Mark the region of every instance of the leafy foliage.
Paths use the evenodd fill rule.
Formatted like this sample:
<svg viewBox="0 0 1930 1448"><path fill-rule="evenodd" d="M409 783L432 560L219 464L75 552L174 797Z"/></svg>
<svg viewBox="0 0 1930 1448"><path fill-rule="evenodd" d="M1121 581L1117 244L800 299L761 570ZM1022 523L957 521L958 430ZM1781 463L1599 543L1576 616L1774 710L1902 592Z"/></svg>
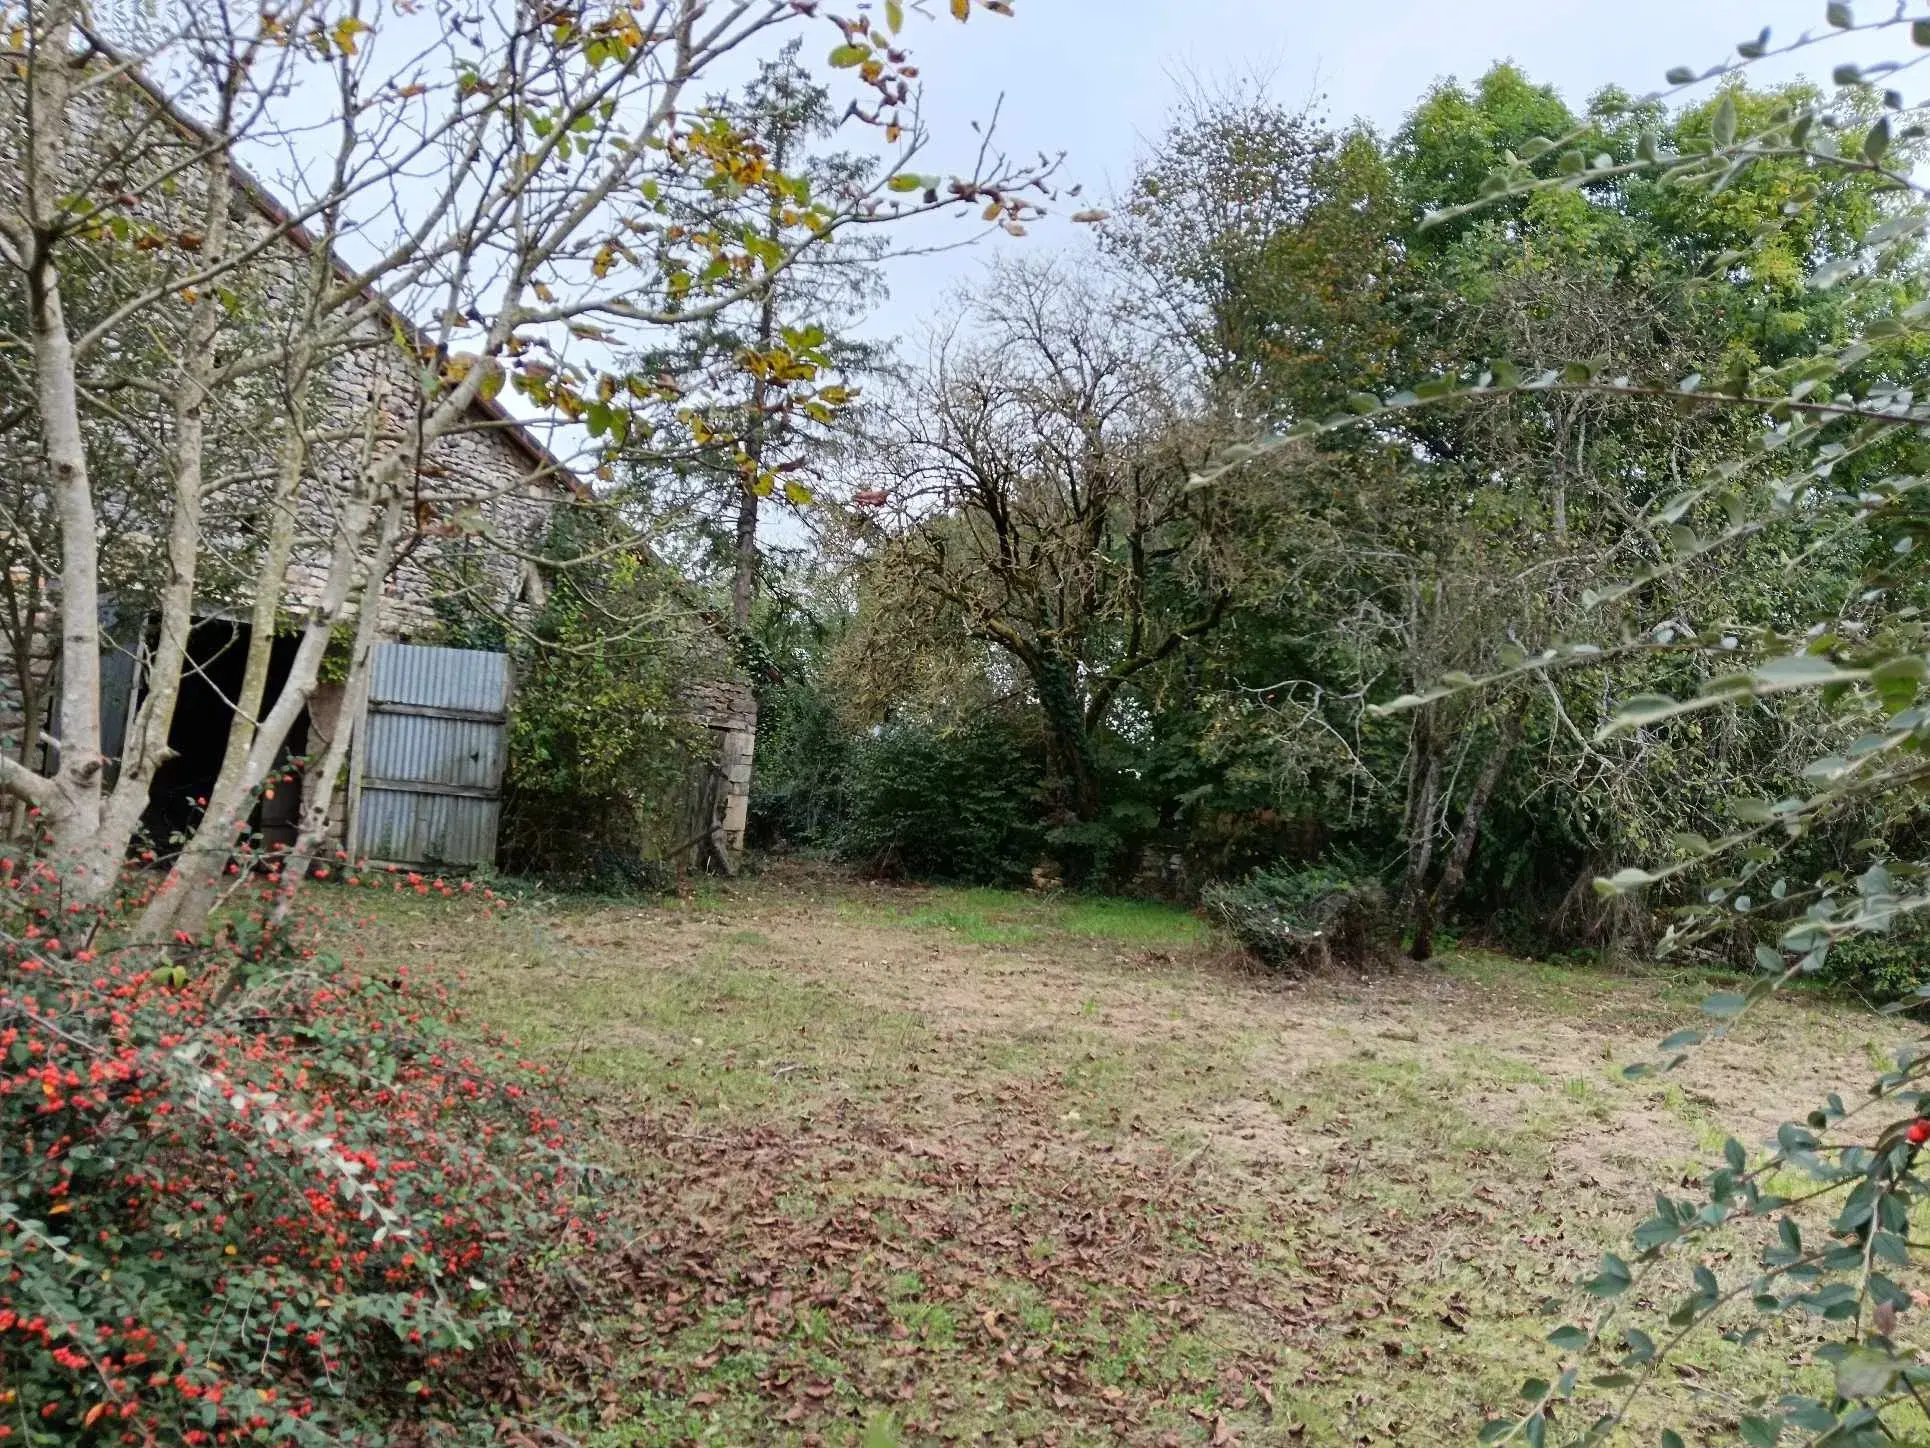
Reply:
<svg viewBox="0 0 1930 1448"><path fill-rule="evenodd" d="M1535 373L1497 365L1471 385L1560 396L1670 400L1681 414L1715 417L1734 442L1644 501L1635 531L1653 542L1628 573L1588 589L1557 646L1518 654L1480 676L1448 675L1392 704L1401 713L1499 690L1511 680L1603 678L1613 696L1592 736L1596 747L1681 738L1745 716L1791 725L1800 777L1786 788L1783 762L1754 755L1724 761L1730 790L1707 834L1679 831L1649 867L1627 866L1594 882L1609 901L1647 892L1674 906L1663 949L1692 954L1719 940L1755 940L1752 981L1703 1002L1710 1025L1678 1031L1626 1072L1635 1079L1677 1067L1792 978L1825 972L1847 943L1850 969L1886 973L1899 959L1885 938L1925 907L1920 808L1924 642L1913 520L1919 483L1925 206L1910 172L1927 127L1882 80L1902 63L1889 58L1837 66L1834 98L1800 88L1754 97L1718 70L1671 72L1672 85L1723 77L1710 100L1667 126L1653 106L1629 111L1639 136L1631 152L1598 151L1584 126L1512 147L1471 198L1436 214L1443 227L1480 226L1487 206L1526 211L1581 195L1625 195L1654 215L1687 216L1722 249L1699 260L1703 275L1722 281L1711 321L1744 299L1752 324L1730 331L1712 367L1668 380L1582 358ZM1529 1381L1481 1435L1484 1442L1606 1441L1628 1427L1639 1399L1656 1396L1663 1419L1688 1425L1662 1370L1703 1333L1752 1342L1798 1314L1841 1327L1820 1352L1830 1379L1727 1403L1742 1441L1877 1445L1921 1429L1923 1370L1913 1350L1912 1224L1925 1189L1917 1155L1930 1137L1922 1042L1911 1042L1852 1105L1833 1092L1803 1119L1784 1122L1766 1152L1731 1139L1685 1197L1670 1194L1581 1288L1592 1304L1548 1337L1563 1366ZM1713 565L1756 557L1774 539L1779 595L1711 590L1697 610L1678 607ZM1825 36L1904 36L1904 13L1859 28L1849 5L1831 4ZM1738 214L1771 199L1778 217L1738 226ZM1739 47L1745 64L1769 51L1767 32ZM1930 994L1920 985L1895 1007L1907 1010ZM1930 44L1930 29L1914 22L1910 42Z"/></svg>
<svg viewBox="0 0 1930 1448"><path fill-rule="evenodd" d="M843 853L875 870L926 878L1006 885L1026 879L1043 852L1044 839L1037 802L1045 782L1037 734L1011 715L988 711L956 725L904 722L885 725L857 745L845 787L848 811L839 844Z"/></svg>
<svg viewBox="0 0 1930 1448"><path fill-rule="evenodd" d="M1930 931L1921 920L1913 916L1892 921L1888 929L1846 937L1833 945L1821 973L1824 979L1854 990L1877 1003L1915 996L1920 987L1930 982Z"/></svg>
<svg viewBox="0 0 1930 1448"><path fill-rule="evenodd" d="M828 849L840 839L848 815L847 778L859 746L839 712L837 702L811 678L791 678L760 692L755 789L751 798L750 829L754 843L766 847L779 843Z"/></svg>
<svg viewBox="0 0 1930 1448"><path fill-rule="evenodd" d="M1235 484L1209 490L1192 487L1193 470L1210 456L1215 426L1191 407L1186 376L1106 291L1064 268L1014 266L999 272L936 346L909 399L878 423L873 497L892 505L858 527L860 601L849 650L866 702L887 702L920 672L913 655L962 665L929 671L941 691L961 692L960 671L1032 714L1048 755L1053 823L1085 868L1103 858L1119 807L1103 756L1116 738L1144 733L1146 686L1162 666L1181 664L1226 618L1237 557Z"/></svg>

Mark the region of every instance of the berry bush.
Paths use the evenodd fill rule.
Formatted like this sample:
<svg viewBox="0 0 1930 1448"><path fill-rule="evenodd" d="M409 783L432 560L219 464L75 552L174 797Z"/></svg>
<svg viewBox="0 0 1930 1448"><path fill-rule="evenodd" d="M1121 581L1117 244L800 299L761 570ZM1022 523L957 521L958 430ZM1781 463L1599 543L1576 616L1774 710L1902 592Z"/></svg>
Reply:
<svg viewBox="0 0 1930 1448"><path fill-rule="evenodd" d="M499 1040L466 1031L441 992L401 971L360 972L322 949L318 919L301 911L274 916L282 886L274 870L240 874L213 942L138 949L116 943L142 903L137 884L104 908L68 903L54 868L31 858L0 861L0 1360L0 1438L13 1444L389 1442L405 1431L455 1438L482 1427L485 1387L513 1357L513 1326L555 1268L594 1239L584 1207L588 1168L573 1158L542 1072ZM454 895L461 887L397 873L343 871L329 904L354 899L346 884Z"/></svg>

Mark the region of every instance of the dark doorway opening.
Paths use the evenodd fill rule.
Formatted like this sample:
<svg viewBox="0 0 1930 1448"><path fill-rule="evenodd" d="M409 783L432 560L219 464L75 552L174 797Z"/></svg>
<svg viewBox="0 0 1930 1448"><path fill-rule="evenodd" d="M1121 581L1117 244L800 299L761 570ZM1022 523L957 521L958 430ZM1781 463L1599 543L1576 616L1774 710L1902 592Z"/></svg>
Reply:
<svg viewBox="0 0 1930 1448"><path fill-rule="evenodd" d="M158 850L176 849L199 823L207 798L218 777L245 668L251 630L247 624L216 618L197 620L190 634L187 657L168 741L174 756L158 772L143 821L144 831ZM250 823L268 846L291 847L295 840L301 793L298 782L276 786L272 797L259 802ZM271 706L288 678L299 642L295 637L278 637L273 642L263 708ZM305 711L290 731L276 766L307 752L308 719Z"/></svg>

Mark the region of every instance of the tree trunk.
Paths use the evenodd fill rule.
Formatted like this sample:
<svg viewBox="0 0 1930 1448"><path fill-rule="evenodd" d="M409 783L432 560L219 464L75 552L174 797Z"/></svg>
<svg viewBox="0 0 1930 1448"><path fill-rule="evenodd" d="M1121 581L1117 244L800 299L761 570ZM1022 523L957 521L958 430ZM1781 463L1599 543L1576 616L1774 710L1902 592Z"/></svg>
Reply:
<svg viewBox="0 0 1930 1448"><path fill-rule="evenodd" d="M225 312L216 286L204 289L192 306L173 400L172 507L166 549L167 577L160 594L158 641L149 670L147 696L136 709L130 740L118 777L105 802L91 849L109 879L126 855L148 805L154 777L173 754L168 744L193 627L198 569L202 549L205 442L217 342ZM202 256L216 262L224 255L233 222L230 203L232 176L224 153L208 163Z"/></svg>
<svg viewBox="0 0 1930 1448"><path fill-rule="evenodd" d="M277 925L285 920L326 838L333 798L345 765L353 731L347 726L360 712L367 693L373 654L379 631L381 585L393 563L401 528L402 498L392 489L383 508L375 544L369 559L344 692L341 718L318 770L311 768L305 782L301 821L295 845L282 868L278 896L272 918Z"/></svg>
<svg viewBox="0 0 1930 1448"><path fill-rule="evenodd" d="M23 196L30 237L25 277L40 440L54 497L62 551L59 625L62 663L57 706L59 765L50 781L9 759L0 768L9 789L44 808L57 854L83 873L71 883L85 893L98 893L107 887L87 848L99 824L103 762L99 738L99 596L97 519L80 421L75 355L62 298L63 279L57 260L70 126L71 72L67 57L72 45L75 8L68 0L53 0L29 38L35 54L29 65L29 140L24 152Z"/></svg>
<svg viewBox="0 0 1930 1448"><path fill-rule="evenodd" d="M768 438L766 410L769 399L766 377L759 371L752 383L750 428L744 445L751 469L740 490L735 524L731 608L732 633L740 636L748 630L752 616L761 561L757 537L761 497L756 489L764 468ZM754 768L756 712L753 707L745 728L726 738L720 762L726 773L722 783L722 808L714 816L713 848L724 875L735 873L728 850L743 847L751 779L748 774L740 781L729 777L740 768L747 771ZM767 289L761 301L757 334L757 348L767 352L777 334L775 286Z"/></svg>
<svg viewBox="0 0 1930 1448"><path fill-rule="evenodd" d="M1482 819L1493 791L1517 741L1521 727L1521 715L1518 710L1510 714L1488 756L1470 794L1439 882L1423 901L1416 924L1410 955L1416 962L1429 960L1433 950L1432 935L1438 921L1451 910L1464 884L1468 867L1477 842Z"/></svg>
<svg viewBox="0 0 1930 1448"><path fill-rule="evenodd" d="M1085 726L1085 713L1077 696L1072 665L1054 653L1039 651L1028 661L1046 724L1048 761L1067 809L1082 823L1097 818L1101 804L1097 762L1090 735Z"/></svg>
<svg viewBox="0 0 1930 1448"><path fill-rule="evenodd" d="M761 368L753 375L750 425L744 446L751 465L751 475L741 492L735 529L732 592L732 627L740 633L750 625L760 559L756 542L760 497L754 488L764 465L768 436L766 410L769 399L767 375ZM759 353L768 353L777 335L777 283L774 278L765 288L759 306L756 342ZM773 150L772 164L780 174L788 163L788 140L781 134ZM773 199L770 221L773 238L782 238L781 204Z"/></svg>
<svg viewBox="0 0 1930 1448"><path fill-rule="evenodd" d="M270 534L256 573L248 659L221 769L198 829L143 915L136 938L159 941L178 930L199 934L218 895L221 872L233 850L256 791L271 772L290 732L313 697L335 628L347 617L360 582L362 611L379 613L382 570L367 560L377 519L366 469L340 523L320 597L304 623L287 678L265 715L261 714L279 609L297 528L295 504L308 454L298 433L285 446L277 479ZM380 399L370 403L369 432L380 413ZM363 447L373 449L374 439L368 436Z"/></svg>
<svg viewBox="0 0 1930 1448"><path fill-rule="evenodd" d="M71 36L72 12L60 3L39 41L29 76L34 125L27 179L35 242L28 280L37 405L62 528L60 754L50 821L71 899L96 902L110 890L146 807L153 776L171 755L167 744L191 630L201 538L204 444L215 348L224 312L217 287L206 287L191 306L173 393L172 494L158 640L147 697L137 710L126 757L112 792L103 793L104 758L100 733L100 605L97 521L79 418L76 361L63 307L56 248L61 237L60 190L72 83L66 53ZM225 153L216 151L207 163L201 258L212 262L223 256L229 231L232 176Z"/></svg>
<svg viewBox="0 0 1930 1448"><path fill-rule="evenodd" d="M1403 831L1407 847L1407 863L1398 908L1403 918L1413 919L1424 897L1434 844L1434 821L1442 762L1433 731L1433 711L1430 706L1419 714L1412 734L1409 793Z"/></svg>
<svg viewBox="0 0 1930 1448"><path fill-rule="evenodd" d="M753 608L759 561L757 535L760 499L750 486L745 486L740 495L734 533L734 565L731 600L731 623L734 631L741 632L748 628Z"/></svg>
<svg viewBox="0 0 1930 1448"><path fill-rule="evenodd" d="M750 423L744 449L750 462L750 475L741 486L734 535L731 620L734 631L743 632L750 624L760 563L757 534L761 499L755 488L765 460L767 439L765 409L768 404L768 386L761 372L753 379ZM775 294L767 290L761 305L756 343L760 351L768 350L776 334Z"/></svg>

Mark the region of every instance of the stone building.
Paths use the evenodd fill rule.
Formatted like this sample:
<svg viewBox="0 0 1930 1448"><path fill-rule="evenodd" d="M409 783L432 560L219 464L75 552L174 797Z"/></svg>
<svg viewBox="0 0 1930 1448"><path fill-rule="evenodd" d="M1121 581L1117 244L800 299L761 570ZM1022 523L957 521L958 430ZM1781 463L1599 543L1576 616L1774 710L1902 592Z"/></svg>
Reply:
<svg viewBox="0 0 1930 1448"><path fill-rule="evenodd" d="M420 492L433 492L440 502L415 507L379 599L380 637L392 643L446 643L451 579L458 578L471 606L512 616L532 614L544 596L544 579L532 558L543 550L554 509L584 492L584 483L497 400L478 399L464 425L437 437L415 463ZM247 644L252 583L244 566L220 580L211 568L206 600L199 605L169 745L177 753L157 781L146 828L157 840L187 829L218 769ZM708 664L697 668L686 693L691 713L707 726L712 755L696 762L691 788L692 850L728 863L743 842L755 700L734 666L723 631L706 632ZM406 319L379 312L358 345L343 347L323 364L320 410L341 416L345 435L373 408L401 428L417 408L425 358ZM42 581L38 613L16 646L0 655L0 746L33 763L51 703L51 630L39 625L52 603L51 587ZM140 697L142 660L153 622L138 604L104 617L103 748L113 755ZM237 219L281 235L256 269L265 280L254 290L271 317L280 285L318 245L257 182L236 172ZM289 740L289 753L319 758L333 736L358 722L344 717L343 684L324 680ZM329 528L307 528L285 578L282 608L297 613L317 601L326 575ZM291 835L300 801L283 788L257 821L269 838ZM157 91L136 79L128 87L136 103L153 107L189 141L201 133ZM275 643L268 684L272 698L293 661L293 637ZM319 448L313 466L322 475L355 467L354 459ZM245 509L230 511L225 527L245 528ZM6 583L23 586L20 565L10 562ZM344 797L332 813L338 827L352 806ZM250 540L236 535L232 553L246 556ZM213 536L209 550L218 560L225 539ZM339 259L329 257L337 277L349 275ZM34 699L33 719L24 718L25 698Z"/></svg>

